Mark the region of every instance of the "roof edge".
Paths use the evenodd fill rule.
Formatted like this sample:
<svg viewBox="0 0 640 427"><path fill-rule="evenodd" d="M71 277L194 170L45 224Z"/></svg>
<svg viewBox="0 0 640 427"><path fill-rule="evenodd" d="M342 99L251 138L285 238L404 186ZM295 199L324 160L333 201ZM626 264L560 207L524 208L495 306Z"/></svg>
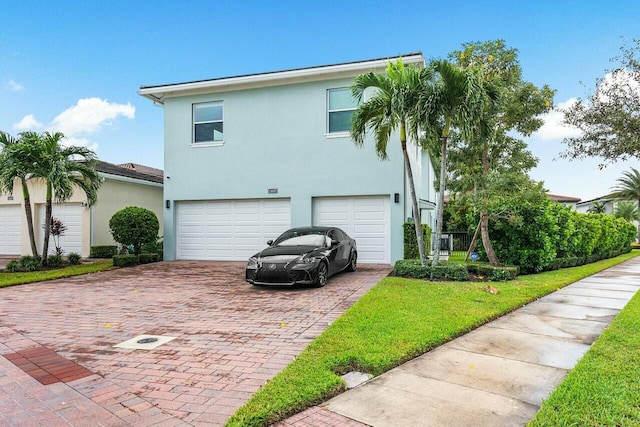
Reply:
<svg viewBox="0 0 640 427"><path fill-rule="evenodd" d="M355 74L368 70L384 68L391 61L401 58L407 64L424 64L425 60L421 51L390 57L310 67L235 76L171 84L151 86L141 86L138 94L151 100L156 103L162 104L167 95L179 95L211 89L229 90L236 87L271 84L283 84L288 81L293 81L301 79L308 79L319 78L326 75Z"/></svg>

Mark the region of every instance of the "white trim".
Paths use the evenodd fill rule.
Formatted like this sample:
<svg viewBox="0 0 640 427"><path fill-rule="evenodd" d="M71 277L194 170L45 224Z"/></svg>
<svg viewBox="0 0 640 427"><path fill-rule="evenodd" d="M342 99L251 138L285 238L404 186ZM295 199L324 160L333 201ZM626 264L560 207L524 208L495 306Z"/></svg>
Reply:
<svg viewBox="0 0 640 427"><path fill-rule="evenodd" d="M214 147L224 146L224 141L215 141L213 142L204 142L196 143L192 142L190 145L191 148L195 148Z"/></svg>
<svg viewBox="0 0 640 427"><path fill-rule="evenodd" d="M325 138L329 139L342 138L350 138L350 133L348 132L333 132L331 133L326 133L324 134Z"/></svg>
<svg viewBox="0 0 640 427"><path fill-rule="evenodd" d="M400 57L374 60L293 70L208 80L195 82L173 84L150 87L144 87L139 90L138 94L156 103L162 104L167 97L180 96L188 94L224 91L254 87L263 87L296 82L333 79L344 77L352 77L367 71L383 71L389 62L399 59ZM402 57L404 64L424 64L425 59L420 53Z"/></svg>

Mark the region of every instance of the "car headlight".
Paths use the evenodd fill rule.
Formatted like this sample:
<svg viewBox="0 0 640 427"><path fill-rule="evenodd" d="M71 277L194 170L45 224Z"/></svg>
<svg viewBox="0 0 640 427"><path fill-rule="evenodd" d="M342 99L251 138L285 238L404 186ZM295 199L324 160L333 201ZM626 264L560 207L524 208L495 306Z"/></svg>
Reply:
<svg viewBox="0 0 640 427"><path fill-rule="evenodd" d="M258 267L258 259L255 257L251 257L248 262L247 267L248 268L253 269L257 269Z"/></svg>
<svg viewBox="0 0 640 427"><path fill-rule="evenodd" d="M317 258L313 257L309 257L301 256L296 260L297 263L302 264L311 264L317 261Z"/></svg>

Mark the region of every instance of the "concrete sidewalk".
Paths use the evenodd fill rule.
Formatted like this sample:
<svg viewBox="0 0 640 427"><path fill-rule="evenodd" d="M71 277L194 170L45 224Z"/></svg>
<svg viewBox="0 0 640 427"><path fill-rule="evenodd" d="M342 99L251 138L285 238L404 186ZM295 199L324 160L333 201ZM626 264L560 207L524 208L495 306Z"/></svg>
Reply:
<svg viewBox="0 0 640 427"><path fill-rule="evenodd" d="M559 384L619 312L640 288L640 258L635 258L579 281L523 307L338 396L319 407L312 408L282 422L280 426L307 426L320 425L379 426L523 426L535 415L541 404Z"/></svg>

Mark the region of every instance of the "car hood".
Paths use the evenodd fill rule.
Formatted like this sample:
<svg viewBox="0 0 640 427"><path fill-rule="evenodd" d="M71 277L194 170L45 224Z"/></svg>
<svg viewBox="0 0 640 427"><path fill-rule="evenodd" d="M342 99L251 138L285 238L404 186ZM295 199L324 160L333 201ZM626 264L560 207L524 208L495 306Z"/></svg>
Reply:
<svg viewBox="0 0 640 427"><path fill-rule="evenodd" d="M275 257L289 257L294 258L298 256L321 249L311 246L270 246L253 256L262 259L266 258Z"/></svg>

